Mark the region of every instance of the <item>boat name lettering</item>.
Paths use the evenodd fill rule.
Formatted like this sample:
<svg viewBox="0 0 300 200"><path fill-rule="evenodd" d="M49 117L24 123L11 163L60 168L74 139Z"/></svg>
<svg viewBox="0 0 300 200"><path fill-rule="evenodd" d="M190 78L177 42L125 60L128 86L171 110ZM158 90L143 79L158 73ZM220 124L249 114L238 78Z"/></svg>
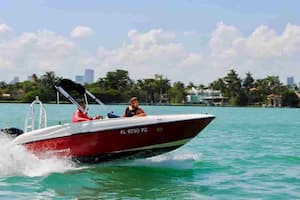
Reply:
<svg viewBox="0 0 300 200"><path fill-rule="evenodd" d="M122 135L127 134L135 134L146 133L148 132L148 128L147 127L144 127L140 128L136 128L124 129L120 130L120 134Z"/></svg>

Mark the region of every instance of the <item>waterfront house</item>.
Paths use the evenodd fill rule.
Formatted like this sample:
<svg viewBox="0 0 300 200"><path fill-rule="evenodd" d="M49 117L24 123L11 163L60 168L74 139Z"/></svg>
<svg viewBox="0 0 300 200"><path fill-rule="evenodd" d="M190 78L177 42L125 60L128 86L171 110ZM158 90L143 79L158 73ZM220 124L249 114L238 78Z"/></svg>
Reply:
<svg viewBox="0 0 300 200"><path fill-rule="evenodd" d="M186 98L187 102L187 103L194 104L214 105L224 105L225 102L227 98L222 95L221 91L217 90L205 89L197 89L193 87L186 93L188 94Z"/></svg>
<svg viewBox="0 0 300 200"><path fill-rule="evenodd" d="M281 96L277 94L271 94L267 96L268 103L268 107L281 107L282 103L282 96Z"/></svg>

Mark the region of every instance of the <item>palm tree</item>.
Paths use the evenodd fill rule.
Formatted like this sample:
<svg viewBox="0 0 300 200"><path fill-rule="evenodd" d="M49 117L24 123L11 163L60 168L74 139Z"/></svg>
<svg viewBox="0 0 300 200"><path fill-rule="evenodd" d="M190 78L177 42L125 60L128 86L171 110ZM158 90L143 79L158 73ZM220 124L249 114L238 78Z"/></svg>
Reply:
<svg viewBox="0 0 300 200"><path fill-rule="evenodd" d="M168 90L169 89L171 88L170 84L170 80L169 80L165 78L163 78L163 75L155 74L155 80L156 86L159 91L159 95L158 93L159 99L159 103L163 103L162 102L164 98L164 94L166 94Z"/></svg>
<svg viewBox="0 0 300 200"><path fill-rule="evenodd" d="M187 90L189 90L193 88L194 87L195 88L196 87L194 83L193 82L189 82L187 86L186 87Z"/></svg>
<svg viewBox="0 0 300 200"><path fill-rule="evenodd" d="M234 71L236 70L231 69L227 75L227 76L224 77L224 81L227 89L228 90L228 94L230 98L233 98L238 96L240 92L241 86L241 80L238 76L238 74Z"/></svg>
<svg viewBox="0 0 300 200"><path fill-rule="evenodd" d="M246 75L246 77L243 81L243 88L244 86L247 90L248 92L249 90L249 89L253 87L254 82L254 78L253 78L251 73L249 72L247 72Z"/></svg>
<svg viewBox="0 0 300 200"><path fill-rule="evenodd" d="M41 76L40 81L40 87L39 85L40 91L40 98L44 101L50 101L55 100L56 95L54 89L55 84L56 84L59 79L60 78L56 77L54 72L52 71L48 71L50 72L47 72L43 75Z"/></svg>

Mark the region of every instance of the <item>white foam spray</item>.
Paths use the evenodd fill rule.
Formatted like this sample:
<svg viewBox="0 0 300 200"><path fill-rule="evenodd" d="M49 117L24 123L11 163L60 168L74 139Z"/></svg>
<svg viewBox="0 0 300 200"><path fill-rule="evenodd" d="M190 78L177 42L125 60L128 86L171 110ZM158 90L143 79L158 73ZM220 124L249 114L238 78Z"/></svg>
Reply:
<svg viewBox="0 0 300 200"><path fill-rule="evenodd" d="M23 146L13 144L12 139L4 134L0 133L0 177L7 176L45 176L51 173L62 173L69 170L76 169L75 164L70 160L54 158L40 159L31 153L26 150Z"/></svg>
<svg viewBox="0 0 300 200"><path fill-rule="evenodd" d="M136 160L132 162L124 163L123 164L123 165L136 166L140 166L159 167L169 168L180 169L189 169L193 168L195 163L199 162L201 159L201 153L197 153L189 151L176 151L168 153L167 153L157 156L145 159Z"/></svg>

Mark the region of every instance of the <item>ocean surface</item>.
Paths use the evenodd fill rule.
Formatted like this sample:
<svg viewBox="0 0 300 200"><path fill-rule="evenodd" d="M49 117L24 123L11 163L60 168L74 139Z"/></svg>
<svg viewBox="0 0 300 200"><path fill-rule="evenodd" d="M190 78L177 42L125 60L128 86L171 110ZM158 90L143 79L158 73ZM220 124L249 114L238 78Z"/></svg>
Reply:
<svg viewBox="0 0 300 200"><path fill-rule="evenodd" d="M155 114L207 113L215 115L216 119L205 128L199 135L184 146L173 152L156 157L132 161L102 163L95 165L76 164L69 160L50 158L41 160L29 153L21 146L14 146L9 139L1 134L0 139L0 199L157 199L300 199L300 109L278 108L251 108L217 107L177 106L142 106L148 115ZM25 116L30 104L0 104L0 127L18 127L23 129ZM46 105L49 126L60 123L68 123L75 108L73 105ZM106 113L100 108L93 105L90 109L90 115L103 114ZM113 105L109 107L117 114L121 114L126 106Z"/></svg>

